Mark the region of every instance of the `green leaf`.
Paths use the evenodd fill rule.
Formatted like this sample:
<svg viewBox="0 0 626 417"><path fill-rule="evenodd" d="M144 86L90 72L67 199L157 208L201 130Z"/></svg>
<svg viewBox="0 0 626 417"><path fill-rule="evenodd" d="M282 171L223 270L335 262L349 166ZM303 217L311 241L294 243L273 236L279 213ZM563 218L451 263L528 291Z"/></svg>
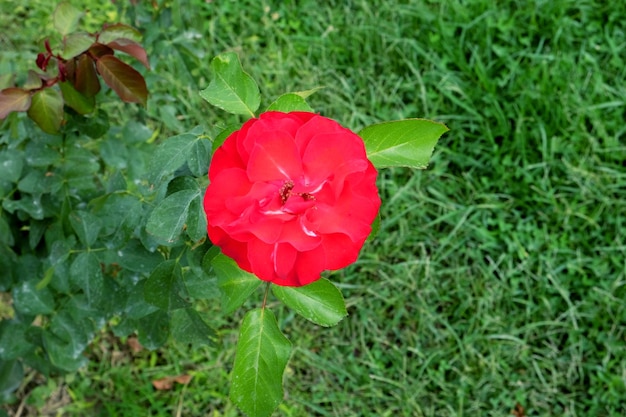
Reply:
<svg viewBox="0 0 626 417"><path fill-rule="evenodd" d="M70 282L82 290L90 304L98 304L102 299L104 295L103 293L104 285L102 270L98 259L94 253L90 252L84 252L79 254L73 262L70 268Z"/></svg>
<svg viewBox="0 0 626 417"><path fill-rule="evenodd" d="M43 339L45 348L51 363L55 366L63 370L70 372L74 372L88 361L83 355L84 350L93 336L92 326L87 318L75 315L68 311L64 310L54 316L51 321L49 329L43 333Z"/></svg>
<svg viewBox="0 0 626 417"><path fill-rule="evenodd" d="M168 314L162 310L158 310L144 317L140 318L137 322L137 328L138 338L141 345L148 349L156 349L165 344L169 336L170 331L169 318Z"/></svg>
<svg viewBox="0 0 626 417"><path fill-rule="evenodd" d="M171 323L171 335L173 339L180 343L191 344L195 346L206 345L212 346L216 337L214 330L209 327L195 310L189 308L176 310L172 312Z"/></svg>
<svg viewBox="0 0 626 417"><path fill-rule="evenodd" d="M36 288L39 290L44 288L52 282L54 287L61 292L69 292L69 275L67 261L69 258L75 243L75 238L71 239L57 239L53 241L50 249L49 260L50 266L47 268L43 277L37 284Z"/></svg>
<svg viewBox="0 0 626 417"><path fill-rule="evenodd" d="M306 286L298 287L288 287L272 285L272 290L276 297L303 317L312 322L322 326L333 326L347 316L347 312L344 299L340 291L327 279L322 278Z"/></svg>
<svg viewBox="0 0 626 417"><path fill-rule="evenodd" d="M29 280L24 280L20 285L15 287L13 291L13 300L15 309L23 314L28 315L49 314L53 312L55 304L53 296L51 292L48 288L43 288L39 290L36 287L36 282Z"/></svg>
<svg viewBox="0 0 626 417"><path fill-rule="evenodd" d="M69 219L71 225L80 240L86 247L90 247L95 243L102 228L102 222L100 218L88 212L82 211L75 211L70 214Z"/></svg>
<svg viewBox="0 0 626 417"><path fill-rule="evenodd" d="M31 105L28 111L28 115L45 133L54 134L58 132L63 120L63 99L60 93L56 90L52 88L45 88L35 93L32 97Z"/></svg>
<svg viewBox="0 0 626 417"><path fill-rule="evenodd" d="M33 345L26 340L26 330L28 326L24 323L13 320L2 320L0 323L0 359L5 360L9 360L16 359L26 354L29 350L33 348Z"/></svg>
<svg viewBox="0 0 626 417"><path fill-rule="evenodd" d="M62 59L69 60L79 55L87 50L95 43L95 39L86 32L76 32L78 33L73 33L66 36L63 42L63 50L61 53Z"/></svg>
<svg viewBox="0 0 626 417"><path fill-rule="evenodd" d="M150 164L150 171L149 180L151 185L158 186L164 178L172 174L186 162L192 152L195 142L205 140L200 138L192 132L186 133L168 138L161 144L157 147ZM208 164L206 169L208 174Z"/></svg>
<svg viewBox="0 0 626 417"><path fill-rule="evenodd" d="M148 95L147 87L144 79L142 75L132 67L112 55L104 55L97 60L96 67L106 84L117 93L120 98L125 102L146 104Z"/></svg>
<svg viewBox="0 0 626 417"><path fill-rule="evenodd" d="M187 219L187 226L186 231L187 235L191 240L196 242L207 238L207 221L205 212L203 206L203 202L202 198L195 198L191 202Z"/></svg>
<svg viewBox="0 0 626 417"><path fill-rule="evenodd" d="M244 72L238 57L236 53L230 52L219 55L212 60L211 65L214 76L208 87L200 92L200 96L211 104L233 114L243 114L254 118L254 112L258 109L260 102L260 94L258 86L251 76Z"/></svg>
<svg viewBox="0 0 626 417"><path fill-rule="evenodd" d="M192 190L200 192L200 187L197 181L193 177L184 175L186 176L178 176L174 178L168 183L167 188L166 197L176 192L184 190Z"/></svg>
<svg viewBox="0 0 626 417"><path fill-rule="evenodd" d="M24 164L24 153L13 149L6 149L0 152L0 178L13 183L17 183L21 176Z"/></svg>
<svg viewBox="0 0 626 417"><path fill-rule="evenodd" d="M74 88L70 82L66 81L67 82L60 82L59 86L61 90L65 104L74 109L77 113L81 114L85 114L92 113L95 108L95 96L88 97L84 95Z"/></svg>
<svg viewBox="0 0 626 417"><path fill-rule="evenodd" d="M422 119L407 119L376 124L364 128L359 133L365 144L368 157L376 168L381 168L397 166L403 166L422 169L426 168L438 139L449 129L440 123Z"/></svg>
<svg viewBox="0 0 626 417"><path fill-rule="evenodd" d="M179 238L187 220L190 205L194 199L201 198L201 193L197 190L181 190L170 195L161 202L151 213L146 225L146 231L151 235L157 239L160 244L165 245L173 245Z"/></svg>
<svg viewBox="0 0 626 417"><path fill-rule="evenodd" d="M162 311L157 307L145 301L145 294L144 287L147 279L143 279L134 284L132 282L125 285L128 295L126 299L127 303L125 309L126 315L129 319L136 320L158 311Z"/></svg>
<svg viewBox="0 0 626 417"><path fill-rule="evenodd" d="M297 111L312 112L314 111L308 104L304 98L300 95L296 93L288 93L282 95L275 100L267 109L267 111L273 111L288 112Z"/></svg>
<svg viewBox="0 0 626 417"><path fill-rule="evenodd" d="M104 236L113 236L121 245L128 241L140 222L143 216L143 206L141 201L134 195L114 193L103 196L96 201L91 201L94 205L93 210L101 219L103 223L103 229L101 234Z"/></svg>
<svg viewBox="0 0 626 417"><path fill-rule="evenodd" d="M182 277L182 269L179 263L173 260L168 260L157 266L145 283L144 288L144 297L147 302L158 307L163 310L168 311L188 307L188 300L189 296Z"/></svg>
<svg viewBox="0 0 626 417"><path fill-rule="evenodd" d="M138 272L148 273L154 270L163 260L163 256L158 252L149 252L138 240L132 240L123 248L115 251L116 261L120 266L131 271Z"/></svg>
<svg viewBox="0 0 626 417"><path fill-rule="evenodd" d="M242 305L245 301L263 282L254 275L243 270L230 258L220 253L212 259L211 264L217 276L218 281L218 285L222 293L222 307L226 314L230 314Z"/></svg>
<svg viewBox="0 0 626 417"><path fill-rule="evenodd" d="M46 172L39 170L32 170L20 180L18 184L18 189L23 192L31 194L40 194L46 192L50 192L49 186L51 178L50 176L46 176Z"/></svg>
<svg viewBox="0 0 626 417"><path fill-rule="evenodd" d="M210 262L220 251L218 247L212 245L208 239L205 243L187 252L187 260L190 267L189 273L186 273L184 277L186 287L194 299L209 299L213 300L221 295L215 276L211 268Z"/></svg>
<svg viewBox="0 0 626 417"><path fill-rule="evenodd" d="M33 70L29 70L27 74L27 78L24 84L23 83L23 88L27 90L33 90L40 89L43 85L43 83L42 76Z"/></svg>
<svg viewBox="0 0 626 417"><path fill-rule="evenodd" d="M60 2L57 6L53 14L53 23L56 30L63 36L75 31L78 23L82 15L81 11L73 6L68 2Z"/></svg>
<svg viewBox="0 0 626 417"><path fill-rule="evenodd" d="M283 400L283 393L282 382L283 374L291 353L291 343L280 331L273 313L266 309L254 309L244 316L237 345L235 361L232 376L230 398L243 412L252 417L269 417Z"/></svg>
<svg viewBox="0 0 626 417"><path fill-rule="evenodd" d="M22 382L24 374L21 362L14 360L7 361L3 360L0 360L0 399L5 397L10 394L18 388Z"/></svg>
<svg viewBox="0 0 626 417"><path fill-rule="evenodd" d="M15 78L15 74L11 74L7 73L8 74L4 74L0 75L0 89L5 89L14 86Z"/></svg>
<svg viewBox="0 0 626 417"><path fill-rule="evenodd" d="M116 23L106 27L99 33L98 40L99 43L106 44L117 39L124 38L132 40L136 42L141 41L142 37L141 33L136 29L130 26L120 23Z"/></svg>
<svg viewBox="0 0 626 417"><path fill-rule="evenodd" d="M96 188L95 181L95 174L100 170L100 166L98 157L84 147L74 146L66 148L63 164L63 173L64 179L70 187L80 190L93 190Z"/></svg>
<svg viewBox="0 0 626 417"><path fill-rule="evenodd" d="M194 176L199 177L206 177L208 173L209 164L211 156L211 141L207 138L199 137L193 141L187 149L185 157L189 169Z"/></svg>
<svg viewBox="0 0 626 417"><path fill-rule="evenodd" d="M15 243L14 237L10 227L5 217L0 217L0 243L4 245L11 246Z"/></svg>
<svg viewBox="0 0 626 417"><path fill-rule="evenodd" d="M29 91L19 88L10 87L0 91L0 119L6 118L9 113L17 111L27 111L31 104L31 96Z"/></svg>
<svg viewBox="0 0 626 417"><path fill-rule="evenodd" d="M23 196L20 200L14 200L4 199L2 203L2 207L8 212L13 213L17 210L22 210L34 219L41 220L44 218L44 212L41 200L41 195L27 195L29 194Z"/></svg>
<svg viewBox="0 0 626 417"><path fill-rule="evenodd" d="M62 161L62 156L57 150L49 147L45 144L38 141L31 141L27 143L24 153L27 165L34 167L40 167L48 169L48 165L59 165Z"/></svg>

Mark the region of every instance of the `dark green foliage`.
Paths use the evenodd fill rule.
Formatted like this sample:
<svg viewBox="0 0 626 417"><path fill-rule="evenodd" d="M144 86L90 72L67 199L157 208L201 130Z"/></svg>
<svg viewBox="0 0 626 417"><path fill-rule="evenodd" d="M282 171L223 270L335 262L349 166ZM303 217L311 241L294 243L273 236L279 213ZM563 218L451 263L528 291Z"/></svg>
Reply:
<svg viewBox="0 0 626 417"><path fill-rule="evenodd" d="M115 318L125 324L124 330L115 332L124 336L137 330L142 343L154 349L167 341L172 310L187 307L191 297L187 292L184 280L192 258L182 257L185 252L193 252L192 246L206 238L197 231L206 227L200 211L177 210L166 217L166 225L159 224L155 205L167 208L168 198L191 192L190 198L181 200L187 204L200 194L200 186L194 177L179 177L172 182L174 166L169 172L161 172L163 187L151 187L147 181L153 145L145 143L152 136L148 130L138 142L112 130L96 139L81 134L74 125L66 125L62 136L46 136L22 119L13 119L1 140L4 175L6 185L2 201L3 253L2 286L12 297L12 314L2 323L0 360L7 361L17 360L46 374L76 370L86 362L84 351L105 324ZM190 310L185 318L178 317L190 332L185 338L206 342L213 334L195 312ZM180 236L186 221L200 225L187 230L186 238L177 240L177 245L164 241L170 249L156 250L161 235ZM169 183L170 187L181 184L181 189L168 196L161 191ZM182 157L179 164L197 164L197 158L191 155ZM113 143L117 152L101 159L98 150L102 155ZM144 231L145 224L156 224L154 237ZM117 153L133 155L132 160L115 160ZM11 131L27 132L22 139L13 135ZM202 269L195 267L194 274L203 274ZM134 167L119 166L131 162ZM173 252L177 256L168 260Z"/></svg>

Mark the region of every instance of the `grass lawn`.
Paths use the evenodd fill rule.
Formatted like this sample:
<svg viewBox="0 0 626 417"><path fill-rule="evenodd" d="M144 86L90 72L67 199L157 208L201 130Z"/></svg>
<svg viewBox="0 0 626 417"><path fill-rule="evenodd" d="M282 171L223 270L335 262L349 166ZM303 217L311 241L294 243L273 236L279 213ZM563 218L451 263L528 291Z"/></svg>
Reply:
<svg viewBox="0 0 626 417"><path fill-rule="evenodd" d="M373 122L422 116L443 122L451 129L442 139L427 171L381 170L382 227L376 239L366 245L357 264L328 276L344 291L350 315L334 328L318 328L271 301L281 327L295 347L285 378L286 397L276 416L508 416L519 403L527 416L625 416L626 406L626 2L597 0L415 1L221 1L182 0L107 4L85 1L89 24L120 20L141 28L153 69L145 75L151 95L147 109L111 106L112 118L122 124L134 116L159 129L163 138L200 124L210 128L238 120L204 104L196 92L209 84L209 60L217 53L233 49L261 87L266 106L281 93L324 86L308 100L314 109L356 130ZM46 415L159 416L241 416L228 397L229 371L232 366L240 312L233 318L222 315L216 298L199 305L205 319L219 329L221 340L217 348L192 350L174 342L155 352L131 350L127 342L104 333L92 345L90 366L66 377L46 380L32 373L18 394L29 395L21 409ZM28 2L8 1L10 13L0 17L1 26L12 28L0 34L0 74L32 67L52 8L42 0ZM162 391L153 390L152 380L187 373L192 382ZM9 415L16 415L18 403L4 408ZM261 293L245 307L261 301Z"/></svg>

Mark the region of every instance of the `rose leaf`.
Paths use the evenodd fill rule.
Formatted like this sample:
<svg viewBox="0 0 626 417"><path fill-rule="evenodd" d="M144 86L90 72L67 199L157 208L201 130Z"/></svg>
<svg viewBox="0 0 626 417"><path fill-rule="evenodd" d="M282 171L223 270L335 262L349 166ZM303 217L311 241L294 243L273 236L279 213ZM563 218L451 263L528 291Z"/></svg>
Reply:
<svg viewBox="0 0 626 417"><path fill-rule="evenodd" d="M212 60L211 65L214 76L208 87L200 92L200 96L211 104L224 110L230 113L247 115L253 117L260 104L260 94L258 86L251 76L244 72L238 57L236 53L230 52L219 55Z"/></svg>
<svg viewBox="0 0 626 417"><path fill-rule="evenodd" d="M65 1L58 4L53 14L53 23L55 28L60 34L64 36L69 34L75 30L80 19L83 13L80 10L73 6L68 2Z"/></svg>
<svg viewBox="0 0 626 417"><path fill-rule="evenodd" d="M282 377L291 352L291 343L281 332L277 324L274 314L268 309L255 309L248 312L244 317L240 332L233 371L230 398L246 415L257 417L269 417L283 400Z"/></svg>
<svg viewBox="0 0 626 417"><path fill-rule="evenodd" d="M308 104L304 98L298 94L294 93L286 93L277 98L273 103L271 103L267 109L267 111L275 111L288 112L297 111L312 112L314 111Z"/></svg>
<svg viewBox="0 0 626 417"><path fill-rule="evenodd" d="M31 104L31 94L25 89L11 87L0 91L0 119L5 119L10 112L19 111L27 111Z"/></svg>
<svg viewBox="0 0 626 417"><path fill-rule="evenodd" d="M112 55L104 55L97 60L96 65L98 71L107 85L115 91L122 100L126 102L146 104L148 93L145 81L142 75L132 67Z"/></svg>
<svg viewBox="0 0 626 417"><path fill-rule="evenodd" d="M347 312L344 299L338 288L332 284L329 280L323 278L308 285L300 287L272 286L272 291L276 297L303 317L312 322L322 326L334 326L347 315Z"/></svg>
<svg viewBox="0 0 626 417"><path fill-rule="evenodd" d="M144 297L147 302L160 308L165 311L170 311L188 307L188 294L182 276L182 269L179 263L174 260L167 260L157 266L146 281L144 287Z"/></svg>
<svg viewBox="0 0 626 417"><path fill-rule="evenodd" d="M172 314L172 338L180 343L191 344L195 346L204 345L214 345L214 341L216 337L215 331L205 323L205 322L193 308L177 309Z"/></svg>
<svg viewBox="0 0 626 417"><path fill-rule="evenodd" d="M200 198L201 194L199 190L193 190L185 189L174 193L165 198L153 211L149 217L146 226L146 231L156 239L159 244L167 246L171 246L177 242L186 224L190 205L195 198Z"/></svg>
<svg viewBox="0 0 626 417"><path fill-rule="evenodd" d="M63 118L63 100L61 95L57 90L50 88L46 88L39 91L32 96L31 106L28 110L28 115L45 133L54 134L59 131Z"/></svg>
<svg viewBox="0 0 626 417"><path fill-rule="evenodd" d="M426 168L436 144L441 135L449 130L444 124L422 119L408 119L388 122L371 125L358 132L365 144L368 157L376 168L400 166L422 169Z"/></svg>
<svg viewBox="0 0 626 417"><path fill-rule="evenodd" d="M212 259L211 265L217 276L219 289L222 291L222 307L226 314L230 314L243 304L246 299L261 285L262 281L252 274L242 270L232 259L220 253Z"/></svg>

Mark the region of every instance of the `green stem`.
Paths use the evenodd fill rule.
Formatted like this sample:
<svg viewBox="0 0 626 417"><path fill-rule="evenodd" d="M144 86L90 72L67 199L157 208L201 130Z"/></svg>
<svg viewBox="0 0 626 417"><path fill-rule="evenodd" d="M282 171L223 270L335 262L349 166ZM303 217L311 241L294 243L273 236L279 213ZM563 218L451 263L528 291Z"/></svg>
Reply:
<svg viewBox="0 0 626 417"><path fill-rule="evenodd" d="M267 298L268 294L271 284L271 282L267 282L266 285L265 292L262 305L262 309L264 309L266 306Z"/></svg>

